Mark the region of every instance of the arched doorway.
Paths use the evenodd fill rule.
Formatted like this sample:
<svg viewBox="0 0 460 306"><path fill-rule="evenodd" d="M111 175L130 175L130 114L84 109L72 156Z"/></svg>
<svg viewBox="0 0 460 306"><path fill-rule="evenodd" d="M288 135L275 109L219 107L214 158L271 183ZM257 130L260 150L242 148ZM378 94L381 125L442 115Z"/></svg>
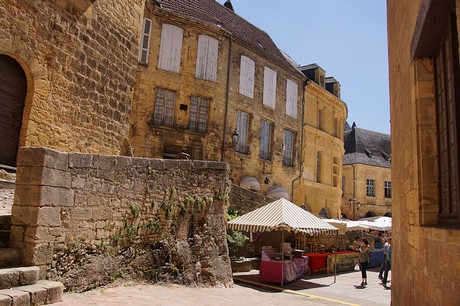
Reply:
<svg viewBox="0 0 460 306"><path fill-rule="evenodd" d="M27 89L27 83L25 74L22 68L16 60L6 55L0 54L0 164L16 167L16 157L18 148L19 138L22 122L22 117Z"/></svg>

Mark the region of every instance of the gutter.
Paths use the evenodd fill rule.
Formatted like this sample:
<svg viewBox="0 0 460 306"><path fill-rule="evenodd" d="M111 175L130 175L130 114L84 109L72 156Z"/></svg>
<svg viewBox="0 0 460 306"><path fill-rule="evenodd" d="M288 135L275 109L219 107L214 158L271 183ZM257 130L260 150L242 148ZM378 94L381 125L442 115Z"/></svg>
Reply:
<svg viewBox="0 0 460 306"><path fill-rule="evenodd" d="M228 61L227 80L226 84L225 111L224 117L223 132L222 138L221 153L221 161L224 162L225 158L225 150L226 138L227 120L229 105L229 99L230 81L231 67L232 49L232 45L233 37L231 33L227 33L229 34L229 44Z"/></svg>
<svg viewBox="0 0 460 306"><path fill-rule="evenodd" d="M300 164L299 176L292 181L291 190L291 200L294 201L294 186L295 182L299 180L302 176L303 170L303 154L304 124L305 101L305 97L306 87L311 81L308 79L303 82L302 101L302 113L301 132L300 147L300 151L299 155L300 157L299 166Z"/></svg>

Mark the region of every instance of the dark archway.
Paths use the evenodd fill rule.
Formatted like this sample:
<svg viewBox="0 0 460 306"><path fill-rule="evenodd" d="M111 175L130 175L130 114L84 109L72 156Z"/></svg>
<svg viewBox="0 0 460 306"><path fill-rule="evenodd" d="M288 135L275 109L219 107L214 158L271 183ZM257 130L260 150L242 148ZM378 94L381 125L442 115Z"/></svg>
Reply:
<svg viewBox="0 0 460 306"><path fill-rule="evenodd" d="M373 211L368 211L365 216L365 218L374 217L376 216L376 213Z"/></svg>
<svg viewBox="0 0 460 306"><path fill-rule="evenodd" d="M392 217L392 213L390 212L388 212L383 215L387 217Z"/></svg>
<svg viewBox="0 0 460 306"><path fill-rule="evenodd" d="M12 58L6 55L0 54L0 164L16 167L16 157L18 148L19 138L22 122L22 118L27 88L27 83L26 76L22 68L18 62Z"/></svg>

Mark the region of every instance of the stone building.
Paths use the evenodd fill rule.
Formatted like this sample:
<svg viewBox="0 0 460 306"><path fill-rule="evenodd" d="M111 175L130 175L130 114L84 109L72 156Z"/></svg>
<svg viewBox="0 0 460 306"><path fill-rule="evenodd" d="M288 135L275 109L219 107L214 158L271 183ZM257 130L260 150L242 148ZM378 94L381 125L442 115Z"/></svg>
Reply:
<svg viewBox="0 0 460 306"><path fill-rule="evenodd" d="M391 115L393 199L398 204L393 207L393 244L392 305L458 305L460 298L458 287L460 268L459 254L460 250L459 151L459 70L460 0L437 1L407 0L387 0Z"/></svg>
<svg viewBox="0 0 460 306"><path fill-rule="evenodd" d="M289 62L267 34L237 15L230 6L226 7L213 0L186 1L182 0L146 1L138 68L137 86L131 124L131 135L134 156L168 158L174 158L181 153L188 154L192 160L215 160L228 162L231 167L230 177L234 184L274 197L284 196L290 199L293 181L299 176L299 162L301 147L304 75Z"/></svg>
<svg viewBox="0 0 460 306"><path fill-rule="evenodd" d="M299 68L308 78L305 88L304 130L302 152L301 177L295 184L295 191L294 198L296 203L303 203L308 210L316 214L331 218L340 218L340 203L342 194L340 181L341 175L343 150L343 128L348 112L346 104L340 98L340 84L334 77L327 77L325 72L318 64L310 64Z"/></svg>
<svg viewBox="0 0 460 306"><path fill-rule="evenodd" d="M1 1L0 32L0 114L0 164L15 166L18 146L44 146L67 152L71 151L120 155L129 150L129 122L137 62L136 57L144 4L143 0L118 0L100 1L90 0L68 1Z"/></svg>
<svg viewBox="0 0 460 306"><path fill-rule="evenodd" d="M341 200L341 212L348 218L354 220L358 218L382 215L391 216L392 195L391 172L391 144L390 135L359 128L353 123L352 127L345 130L344 139L345 154L343 157L343 174L341 183L343 192Z"/></svg>

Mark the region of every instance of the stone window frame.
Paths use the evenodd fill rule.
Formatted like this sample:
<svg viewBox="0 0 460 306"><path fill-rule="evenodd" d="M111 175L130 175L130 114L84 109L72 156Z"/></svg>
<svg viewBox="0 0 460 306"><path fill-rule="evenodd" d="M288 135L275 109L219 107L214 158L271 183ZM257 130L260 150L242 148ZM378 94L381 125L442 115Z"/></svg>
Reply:
<svg viewBox="0 0 460 306"><path fill-rule="evenodd" d="M366 179L366 196L369 197L375 197L375 180L373 179Z"/></svg>
<svg viewBox="0 0 460 306"><path fill-rule="evenodd" d="M272 145L273 139L274 123L270 121L263 119L261 119L260 133L260 137L259 158L260 158L264 160L269 161L272 159Z"/></svg>
<svg viewBox="0 0 460 306"><path fill-rule="evenodd" d="M239 135L237 145L236 143L235 151L244 154L249 154L249 138L250 118L250 114L246 112L238 110L237 109L236 127L236 131Z"/></svg>
<svg viewBox="0 0 460 306"><path fill-rule="evenodd" d="M455 120L452 138L456 139L453 155L457 157L455 168L443 164L440 153L443 147L441 140L440 123L439 118L450 113L458 118L460 114L460 86L456 85L460 79L458 48L458 28L456 14L455 1L444 1L422 0L412 40L411 52L414 68L415 106L418 118L417 133L419 137L417 143L420 154L419 161L420 166L419 189L419 208L417 222L424 226L447 227L460 228L460 205L459 200L460 196L459 183L460 177L458 151L458 143L460 127L459 120ZM453 82L454 110L449 112L440 110L438 85L436 79L439 71L435 62L446 36L450 36L454 45L448 49L453 52L455 81ZM443 195L442 187L446 178L452 178L456 188L447 187L447 193L454 191L453 197L457 203L453 203ZM447 175L441 176L441 168L446 169Z"/></svg>
<svg viewBox="0 0 460 306"><path fill-rule="evenodd" d="M176 93L175 91L163 88L157 87L155 95L155 102L153 114L153 124L155 125L170 126L174 126L174 121Z"/></svg>

